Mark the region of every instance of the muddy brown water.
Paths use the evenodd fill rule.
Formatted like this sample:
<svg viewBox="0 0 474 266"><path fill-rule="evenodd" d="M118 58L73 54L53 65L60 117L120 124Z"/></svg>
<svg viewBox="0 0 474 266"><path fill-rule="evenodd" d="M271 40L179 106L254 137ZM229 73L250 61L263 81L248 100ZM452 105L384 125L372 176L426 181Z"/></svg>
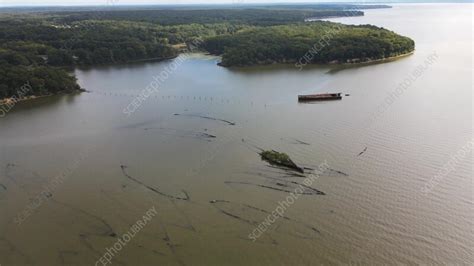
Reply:
<svg viewBox="0 0 474 266"><path fill-rule="evenodd" d="M393 62L345 68L307 67L301 71L291 66L279 66L226 69L216 65L217 57L193 55L183 61L169 77L130 117L122 111L160 72L177 60L75 70L80 84L92 92L74 96L62 96L19 105L0 121L0 265L93 265L154 206L158 213L112 258L115 265L239 265L382 264L468 264L472 263L472 152L466 148L463 157L458 154L472 139L472 4L396 5L393 9L367 10L365 17L333 19L340 22L382 26L415 39L415 54ZM288 195L305 178L271 166L260 160L259 149L274 149L289 154L298 165L314 169L326 160L330 169L319 175L310 186L325 193L302 195L254 243L248 236ZM341 101L299 105L297 94L334 91L350 94ZM398 96L391 98L399 84L411 76L411 84ZM437 175L452 159L457 155L453 170ZM437 59L429 65L425 62L434 52ZM421 65L423 72L413 80L413 74Z"/></svg>

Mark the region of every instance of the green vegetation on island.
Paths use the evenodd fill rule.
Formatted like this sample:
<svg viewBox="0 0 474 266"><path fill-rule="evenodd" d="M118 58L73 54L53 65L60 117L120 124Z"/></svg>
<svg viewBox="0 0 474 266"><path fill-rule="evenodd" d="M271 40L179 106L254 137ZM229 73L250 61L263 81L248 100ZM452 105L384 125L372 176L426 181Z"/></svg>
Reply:
<svg viewBox="0 0 474 266"><path fill-rule="evenodd" d="M303 169L296 165L287 154L278 152L273 150L265 150L261 152L260 153L261 159L273 165L284 167L301 172L303 172Z"/></svg>

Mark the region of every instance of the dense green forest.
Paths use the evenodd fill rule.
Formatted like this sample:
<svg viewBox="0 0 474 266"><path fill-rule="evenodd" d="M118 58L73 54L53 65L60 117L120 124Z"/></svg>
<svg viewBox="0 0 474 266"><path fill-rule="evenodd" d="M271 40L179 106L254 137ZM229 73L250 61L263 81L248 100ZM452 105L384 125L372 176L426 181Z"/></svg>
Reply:
<svg viewBox="0 0 474 266"><path fill-rule="evenodd" d="M335 62L339 63L362 62L392 57L414 51L414 42L410 38L401 36L388 30L368 25L352 26L320 21L322 22L255 28L241 31L234 35L229 34L208 38L204 44L204 48L210 53L222 55L222 66L245 66L257 64L268 64L277 62L284 63L293 62L299 64Z"/></svg>
<svg viewBox="0 0 474 266"><path fill-rule="evenodd" d="M72 92L80 89L74 77L68 74L64 69L44 66L36 66L14 65L2 62L0 65L0 99L14 96L19 97L19 90L27 84L28 89L24 91L24 96L35 96L55 94L61 92Z"/></svg>
<svg viewBox="0 0 474 266"><path fill-rule="evenodd" d="M341 25L327 22L304 22L309 18L321 18L333 16L356 16L363 15L363 11L353 10L354 6L348 5L312 5L291 6L240 8L217 9L207 8L196 9L176 8L143 10L135 8L124 8L100 10L90 10L78 8L74 10L60 10L0 9L0 99L14 96L17 89L28 81L32 88L28 95L47 95L79 89L74 76L69 75L67 69L75 66L109 64L148 60L159 60L175 57L197 40L203 45L197 49L206 50L211 53L223 55L223 65L247 65L278 62L294 61L312 48L328 29L342 27ZM413 41L389 31L369 26L354 27L344 26L333 38L330 45L316 57L311 59L311 63L358 58L381 58L398 54L413 49Z"/></svg>
<svg viewBox="0 0 474 266"><path fill-rule="evenodd" d="M351 16L362 16L364 13L358 10L351 11L347 10L329 10L299 9L295 10L287 9L282 10L254 9L205 9L203 10L145 10L111 11L73 12L55 13L62 16L58 20L58 22L69 23L76 21L95 19L105 20L132 21L148 22L163 25L202 24L222 23L241 24L265 26L282 24L303 21L308 18L319 18Z"/></svg>

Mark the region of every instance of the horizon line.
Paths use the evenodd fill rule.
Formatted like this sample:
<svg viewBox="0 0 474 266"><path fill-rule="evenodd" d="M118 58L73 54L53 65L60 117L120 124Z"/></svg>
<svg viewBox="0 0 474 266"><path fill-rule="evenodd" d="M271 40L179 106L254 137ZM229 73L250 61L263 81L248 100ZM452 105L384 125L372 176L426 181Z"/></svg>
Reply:
<svg viewBox="0 0 474 266"><path fill-rule="evenodd" d="M113 7L118 6L122 7L153 6L235 6L233 7L240 6L265 5L298 5L309 4L313 5L324 4L342 4L365 5L384 4L388 5L399 4L413 4L428 3L432 4L463 3L474 3L474 0L444 0L440 1L434 0L399 0L395 2L393 1L369 1L361 3L362 2L356 0L352 1L323 0L316 2L264 2L242 3L237 2L233 3L226 2L220 3L170 3L154 4L150 3L124 4L117 3L111 4L34 4L16 5L18 4L10 5L4 5L0 3L0 8L11 8L18 7L16 8L29 7Z"/></svg>

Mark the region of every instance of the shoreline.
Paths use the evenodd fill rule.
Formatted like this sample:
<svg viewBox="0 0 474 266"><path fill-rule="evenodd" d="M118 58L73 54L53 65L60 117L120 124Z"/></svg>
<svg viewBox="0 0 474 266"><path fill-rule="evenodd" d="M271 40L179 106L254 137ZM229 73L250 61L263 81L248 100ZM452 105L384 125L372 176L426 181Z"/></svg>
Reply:
<svg viewBox="0 0 474 266"><path fill-rule="evenodd" d="M151 62L160 62L177 58L181 53L180 53L175 56L165 57L160 57L141 59L123 62L113 62L101 64L91 65L72 65L67 67L71 67L71 69L87 69L99 67L104 67L119 66L123 65L140 63Z"/></svg>
<svg viewBox="0 0 474 266"><path fill-rule="evenodd" d="M125 64L130 63L144 62L151 61L158 61L156 62L164 61L177 58L179 55L178 53L178 55L166 57L160 57L150 58L134 60L125 62ZM119 64L121 63L117 63L115 64Z"/></svg>
<svg viewBox="0 0 474 266"><path fill-rule="evenodd" d="M11 105L15 105L20 103L29 102L39 99L60 95L65 95L78 93L89 92L85 89L81 88L71 92L62 91L55 94L41 95L32 95L19 99L12 97L0 99L0 107L5 106ZM128 64L142 63L149 62L160 62L177 58L179 56L184 53L179 53L178 55L169 57L160 57L143 59L131 61L116 63L105 64L93 65L83 65L71 66L72 70L77 68L78 69L84 69L100 67L118 66Z"/></svg>
<svg viewBox="0 0 474 266"><path fill-rule="evenodd" d="M415 52L415 50L406 53L394 56L378 59L371 60L360 62L356 62L350 63L352 62L340 63L336 63L333 65L341 65L345 66L356 65L361 65L375 63L387 62L392 61L413 55Z"/></svg>
<svg viewBox="0 0 474 266"><path fill-rule="evenodd" d="M20 103L29 102L36 100L50 97L60 95L64 95L79 94L85 92L89 92L86 90L81 88L72 92L67 92L63 91L55 94L41 95L33 95L18 99L12 98L14 97L0 99L0 107L3 106L13 106Z"/></svg>
<svg viewBox="0 0 474 266"><path fill-rule="evenodd" d="M317 63L308 63L302 67L309 66L323 66L321 67L328 66L357 66L368 65L372 64L388 62L397 60L414 54L415 50L399 55L378 59L371 60L354 62L345 62L341 63L341 62ZM238 66L230 66L222 65L221 61L216 65L223 67L231 69L243 69L251 67L259 67L277 65L293 65L297 63L297 61L289 61L285 62L276 62L265 64L242 65ZM350 60L355 60L354 58Z"/></svg>

